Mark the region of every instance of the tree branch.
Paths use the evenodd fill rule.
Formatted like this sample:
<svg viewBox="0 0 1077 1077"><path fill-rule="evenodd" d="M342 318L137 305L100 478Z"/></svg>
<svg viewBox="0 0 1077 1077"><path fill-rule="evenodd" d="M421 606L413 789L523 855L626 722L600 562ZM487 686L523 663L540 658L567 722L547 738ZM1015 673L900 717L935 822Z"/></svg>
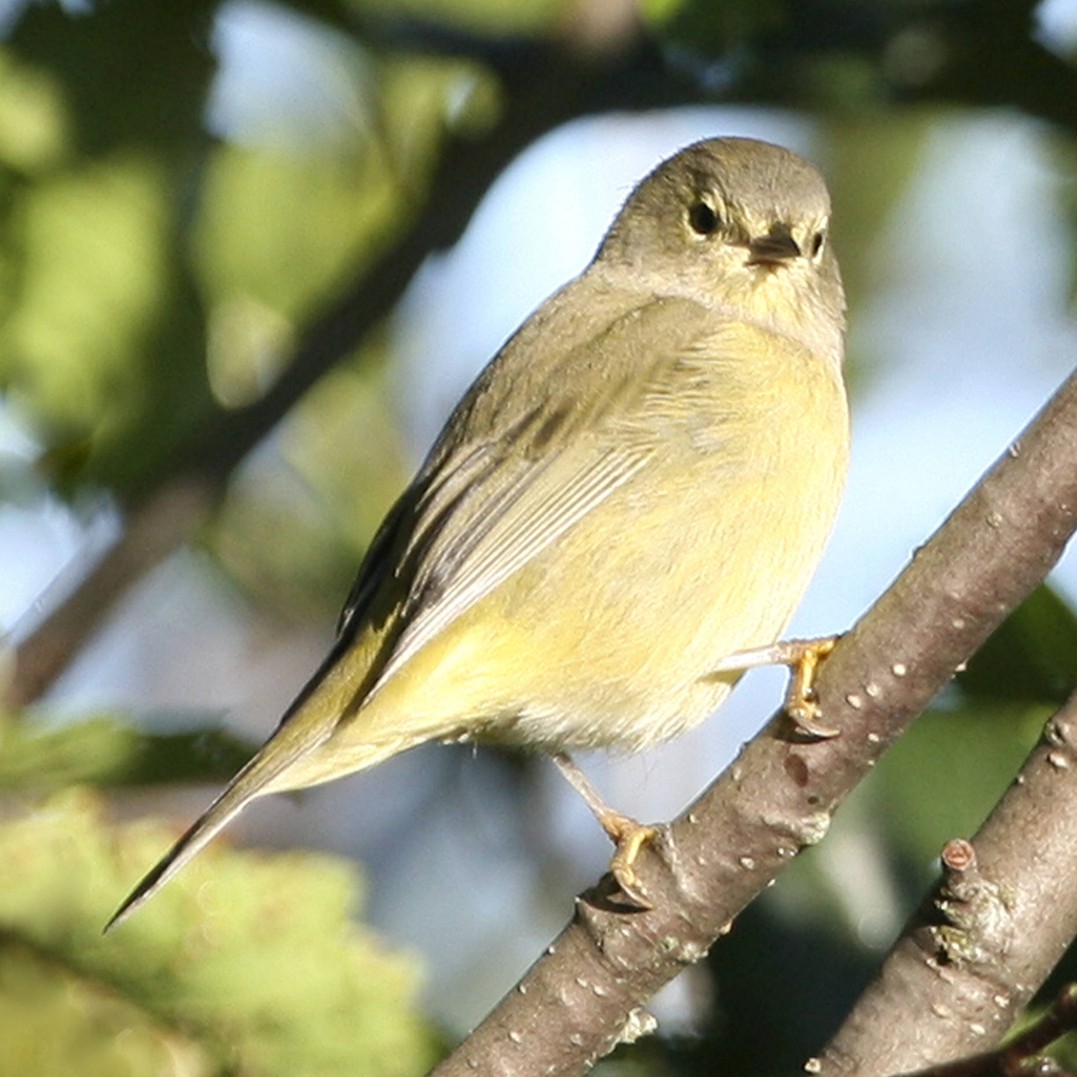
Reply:
<svg viewBox="0 0 1077 1077"><path fill-rule="evenodd" d="M0 684L0 706L16 711L40 697L66 668L98 626L134 582L143 578L182 545L194 538L220 496L219 486L193 473L163 486L131 515L123 533L88 572L75 589L62 600L16 650L14 666L9 682Z"/></svg>
<svg viewBox="0 0 1077 1077"><path fill-rule="evenodd" d="M1018 1036L1005 1048L918 1071L905 1077L1032 1077L1035 1073L1047 1077L1075 1077L1058 1069L1049 1069L1041 1065L1038 1056L1056 1041L1077 1029L1077 984L1071 984L1062 990L1049 1010L1029 1028Z"/></svg>
<svg viewBox="0 0 1077 1077"><path fill-rule="evenodd" d="M944 878L896 943L876 978L825 1050L814 1072L834 1077L902 1071L949 1061L996 1045L1077 935L1077 776L1077 692L1047 723L1044 735L1013 784L971 842L956 839L943 849Z"/></svg>
<svg viewBox="0 0 1077 1077"><path fill-rule="evenodd" d="M626 911L610 902L610 878L578 898L575 918L479 1027L435 1071L437 1077L462 1077L478 1072L534 1077L552 1072L567 1076L583 1074L614 1046L654 1027L642 1008L655 991L703 955L751 899L769 884L800 849L821 839L838 804L1007 615L1048 574L1077 524L1077 373L1071 377L848 636L843 638L821 671L817 692L826 721L842 732L830 740L807 742L779 714L743 751L727 771L640 857L640 874L653 909Z"/></svg>
<svg viewBox="0 0 1077 1077"><path fill-rule="evenodd" d="M217 411L190 442L177 446L166 468L128 498L129 515L123 534L71 594L44 618L15 651L12 677L0 690L3 704L14 712L41 697L124 596L127 589L198 533L223 494L231 472L322 376L351 353L390 313L429 253L450 246L461 236L487 189L515 156L544 133L574 117L611 107L641 107L684 103L694 96L688 84L666 76L657 50L640 36L615 54L581 54L569 42L533 44L498 53L506 110L496 128L480 138L456 136L448 138L429 186L429 197L391 248L372 266L364 266L355 282L306 327L281 377L263 397L244 409ZM185 515L178 519L171 506L186 503Z"/></svg>

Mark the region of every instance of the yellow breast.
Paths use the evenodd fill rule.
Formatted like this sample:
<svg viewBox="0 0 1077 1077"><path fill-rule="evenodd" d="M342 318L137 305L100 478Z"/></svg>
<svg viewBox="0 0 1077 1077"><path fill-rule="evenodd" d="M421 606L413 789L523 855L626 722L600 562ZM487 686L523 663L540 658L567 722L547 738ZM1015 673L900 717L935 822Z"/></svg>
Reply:
<svg viewBox="0 0 1077 1077"><path fill-rule="evenodd" d="M617 746L634 749L662 740L707 717L737 678L707 678L716 661L735 651L772 642L784 630L810 579L836 516L846 471L848 423L844 391L837 365L784 338L735 323L725 327L721 350L699 356L691 390L656 401L651 413L654 451L649 465L548 548L465 613L377 693L364 734L403 711L425 735L501 740L555 748Z"/></svg>

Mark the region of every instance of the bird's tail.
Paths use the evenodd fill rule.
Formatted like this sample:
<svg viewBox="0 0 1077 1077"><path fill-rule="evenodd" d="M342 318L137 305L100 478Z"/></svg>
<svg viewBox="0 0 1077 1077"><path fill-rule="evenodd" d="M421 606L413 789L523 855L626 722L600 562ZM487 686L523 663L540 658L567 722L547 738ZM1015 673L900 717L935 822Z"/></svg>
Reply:
<svg viewBox="0 0 1077 1077"><path fill-rule="evenodd" d="M364 769L396 753L406 746L400 740L351 747L347 769L326 770L320 763L320 750L336 729L344 705L338 676L335 653L329 657L290 708L269 740L239 772L221 794L138 884L104 927L106 932L123 920L146 901L196 855L252 800L264 794L311 785L340 774Z"/></svg>

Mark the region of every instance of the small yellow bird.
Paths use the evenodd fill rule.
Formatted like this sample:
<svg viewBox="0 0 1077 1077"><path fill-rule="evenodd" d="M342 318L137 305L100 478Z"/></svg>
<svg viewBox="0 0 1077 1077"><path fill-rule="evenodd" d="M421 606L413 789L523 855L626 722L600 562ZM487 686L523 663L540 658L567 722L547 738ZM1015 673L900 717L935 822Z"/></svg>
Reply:
<svg viewBox="0 0 1077 1077"><path fill-rule="evenodd" d="M485 368L454 411L418 474L390 512L370 547L341 617L335 646L262 748L120 907L110 927L148 898L256 796L314 785L368 767L428 740L492 742L549 751L584 796L619 849L612 866L624 893L642 904L631 862L651 831L604 805L566 753L577 748L643 749L696 725L716 708L751 661L737 653L770 646L784 629L818 561L837 512L847 465L848 417L841 372L845 297L828 237L830 203L817 169L786 149L745 138L697 142L658 166L630 195L586 270L540 306Z"/></svg>

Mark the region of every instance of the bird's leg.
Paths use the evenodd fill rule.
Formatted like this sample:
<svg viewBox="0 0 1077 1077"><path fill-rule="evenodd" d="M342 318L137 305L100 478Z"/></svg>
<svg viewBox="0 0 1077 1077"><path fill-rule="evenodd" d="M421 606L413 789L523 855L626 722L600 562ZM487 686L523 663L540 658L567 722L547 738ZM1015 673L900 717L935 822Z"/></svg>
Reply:
<svg viewBox="0 0 1077 1077"><path fill-rule="evenodd" d="M817 701L814 684L820 663L831 653L837 642L838 637L833 636L805 641L791 641L787 646L792 657L784 660L790 665L792 672L786 695L785 711L798 727L817 737L830 738L838 735L839 730L821 723L821 712Z"/></svg>
<svg viewBox="0 0 1077 1077"><path fill-rule="evenodd" d="M783 708L799 729L817 738L828 739L838 735L839 730L822 724L820 711L815 695L814 684L819 665L834 648L840 636L831 636L810 639L781 641L768 646L736 652L722 660L715 669L715 673L744 670L765 665L780 664L789 666L792 672Z"/></svg>
<svg viewBox="0 0 1077 1077"><path fill-rule="evenodd" d="M634 867L635 860L643 846L658 834L657 828L642 824L607 805L582 771L567 753L560 752L553 755L553 760L567 780L580 795L616 848L610 864L610 870L623 894L636 906L642 909L651 908L651 904L642 893L642 888Z"/></svg>

